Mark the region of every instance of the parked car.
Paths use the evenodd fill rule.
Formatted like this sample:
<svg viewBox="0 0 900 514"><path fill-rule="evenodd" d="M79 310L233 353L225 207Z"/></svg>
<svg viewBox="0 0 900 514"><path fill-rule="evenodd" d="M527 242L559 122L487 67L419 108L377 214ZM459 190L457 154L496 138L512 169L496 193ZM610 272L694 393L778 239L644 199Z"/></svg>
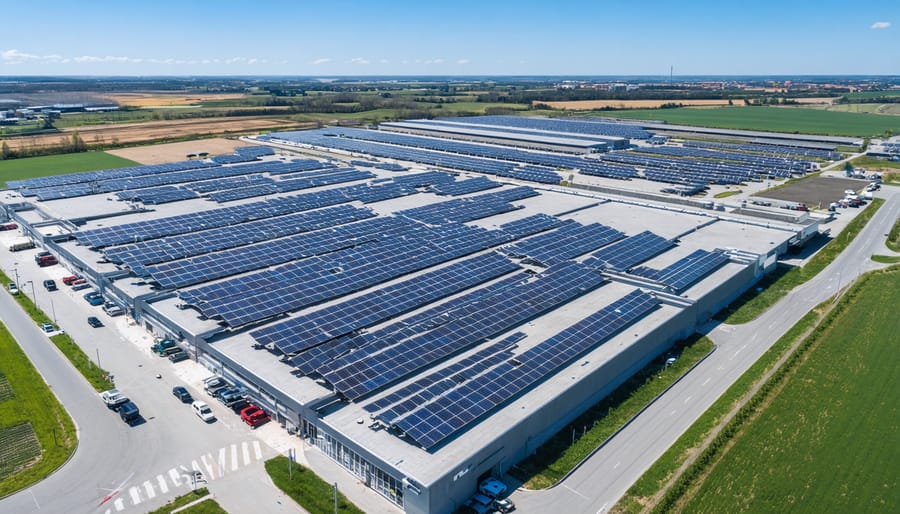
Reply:
<svg viewBox="0 0 900 514"><path fill-rule="evenodd" d="M103 305L103 309L106 314L112 317L124 314L124 309L112 302L107 301Z"/></svg>
<svg viewBox="0 0 900 514"><path fill-rule="evenodd" d="M48 292L55 291L58 289L55 281L51 279L48 279L43 281L43 285Z"/></svg>
<svg viewBox="0 0 900 514"><path fill-rule="evenodd" d="M16 284L12 282L11 282L9 283L8 284L8 290L11 295L16 295L20 292Z"/></svg>
<svg viewBox="0 0 900 514"><path fill-rule="evenodd" d="M252 428L255 428L269 421L270 419L270 415L257 406L251 404L249 407L244 408L241 412L241 419Z"/></svg>
<svg viewBox="0 0 900 514"><path fill-rule="evenodd" d="M185 387L181 386L175 386L172 390L173 395L181 401L185 403L193 402L193 399L190 393Z"/></svg>
<svg viewBox="0 0 900 514"><path fill-rule="evenodd" d="M140 413L138 408L132 401L127 401L122 404L118 410L120 416L123 421L130 424L136 421L140 418Z"/></svg>
<svg viewBox="0 0 900 514"><path fill-rule="evenodd" d="M236 415L240 415L241 411L247 407L252 405L250 401L243 397L228 406L230 407Z"/></svg>
<svg viewBox="0 0 900 514"><path fill-rule="evenodd" d="M117 389L112 389L100 393L100 397L107 407L113 410L117 410L120 406L129 401L128 397L123 394L122 392Z"/></svg>
<svg viewBox="0 0 900 514"><path fill-rule="evenodd" d="M218 391L231 387L231 384L221 377L213 377L204 381L204 389L208 395L215 396Z"/></svg>
<svg viewBox="0 0 900 514"><path fill-rule="evenodd" d="M193 410L198 417L204 421L208 423L215 420L215 416L206 402L199 400L195 400L191 405Z"/></svg>
<svg viewBox="0 0 900 514"><path fill-rule="evenodd" d="M223 392L221 392L216 396L224 405L229 407L243 398L244 396L243 392L237 389L228 389Z"/></svg>
<svg viewBox="0 0 900 514"><path fill-rule="evenodd" d="M505 514L514 511L516 507L512 500L508 498L497 500L494 503L494 507L497 511Z"/></svg>
<svg viewBox="0 0 900 514"><path fill-rule="evenodd" d="M98 318L94 316L91 316L87 318L87 322L91 327L98 328L103 326L103 324Z"/></svg>
<svg viewBox="0 0 900 514"><path fill-rule="evenodd" d="M44 322L41 327L44 332L47 333L52 333L56 331L56 329L53 324L52 324L48 322Z"/></svg>
<svg viewBox="0 0 900 514"><path fill-rule="evenodd" d="M173 363L182 362L180 361L186 360L190 357L188 353L182 349L178 349L178 350L172 353L168 356L169 360Z"/></svg>

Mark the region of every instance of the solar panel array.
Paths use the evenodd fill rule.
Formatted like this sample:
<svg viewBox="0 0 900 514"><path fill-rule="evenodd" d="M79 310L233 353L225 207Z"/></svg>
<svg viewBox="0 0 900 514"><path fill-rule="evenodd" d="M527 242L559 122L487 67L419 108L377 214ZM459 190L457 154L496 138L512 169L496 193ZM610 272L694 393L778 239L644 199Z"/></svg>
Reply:
<svg viewBox="0 0 900 514"><path fill-rule="evenodd" d="M271 178L258 174L250 174L218 179L213 179L185 184L184 187L201 194L224 190L233 189L264 184L268 184L274 182Z"/></svg>
<svg viewBox="0 0 900 514"><path fill-rule="evenodd" d="M516 239L552 229L562 225L563 221L553 216L541 213L502 224L498 229L511 235Z"/></svg>
<svg viewBox="0 0 900 514"><path fill-rule="evenodd" d="M634 268L631 273L657 282L666 286L673 292L678 293L728 262L728 256L722 251L709 251L698 249L687 256L660 270L647 267Z"/></svg>
<svg viewBox="0 0 900 514"><path fill-rule="evenodd" d="M756 154L726 150L714 150L684 146L657 146L655 147L646 147L636 150L642 153L679 157L686 157L710 160L717 162L736 162L764 169L770 174L799 173L810 169L812 163L808 160Z"/></svg>
<svg viewBox="0 0 900 514"><path fill-rule="evenodd" d="M136 177L140 176L211 167L216 165L203 161L182 161L178 162L154 165L138 166L58 175L46 177L40 177L7 182L8 188L29 190L63 186L81 183L89 183L112 179Z"/></svg>
<svg viewBox="0 0 900 514"><path fill-rule="evenodd" d="M616 271L624 271L667 250L675 245L674 241L668 240L649 231L644 231L600 250L584 261L583 264L603 269L610 269Z"/></svg>
<svg viewBox="0 0 900 514"><path fill-rule="evenodd" d="M106 258L112 262L127 265L139 276L148 276L149 272L143 266L209 253L300 233L353 222L375 216L373 212L367 209L361 209L348 205L339 206L310 211L305 211L227 226L161 238L149 241L105 248L103 252Z"/></svg>
<svg viewBox="0 0 900 514"><path fill-rule="evenodd" d="M780 145L760 144L713 142L715 141L685 141L681 144L686 147L702 148L725 149L743 152L758 153L776 156L795 156L816 158L830 160L835 160L840 159L840 153L832 150L792 147Z"/></svg>
<svg viewBox="0 0 900 514"><path fill-rule="evenodd" d="M738 163L730 163L688 159L673 159L662 157L657 157L629 152L620 152L602 155L604 161L620 163L643 167L642 177L652 180L673 183L738 184L753 181L759 181L770 175L760 174L760 168Z"/></svg>
<svg viewBox="0 0 900 514"><path fill-rule="evenodd" d="M539 194L529 187L524 186L493 193L489 193L470 197L455 199L414 208L398 211L396 215L405 217L433 225L440 225L450 223L461 223L515 210L519 208L508 202L535 196Z"/></svg>
<svg viewBox="0 0 900 514"><path fill-rule="evenodd" d="M463 430L475 420L544 380L586 352L605 342L622 330L648 314L658 306L658 300L651 295L635 290L590 316L510 360L502 363L429 401L420 405L392 423L424 449L431 449Z"/></svg>
<svg viewBox="0 0 900 514"><path fill-rule="evenodd" d="M434 372L399 390L364 407L368 412L376 412L390 406L374 417L385 424L390 424L399 417L438 397L445 392L465 381L504 361L512 358L515 344L526 337L525 333L518 332L487 348Z"/></svg>
<svg viewBox="0 0 900 514"><path fill-rule="evenodd" d="M558 228L547 233L532 237L503 248L508 254L524 258L529 262L547 266L578 256L601 247L625 237L623 233L619 231L598 223L583 225L572 220L566 220Z"/></svg>
<svg viewBox="0 0 900 514"><path fill-rule="evenodd" d="M439 195L459 196L463 195L495 188L501 187L501 184L493 181L485 177L476 177L473 178L451 183L438 184L432 187L432 191Z"/></svg>
<svg viewBox="0 0 900 514"><path fill-rule="evenodd" d="M301 178L293 176L289 179L280 180L267 184L236 189L232 189L211 193L209 197L219 203L278 193L283 193L341 183L376 178L371 172L357 170L353 168L305 172Z"/></svg>
<svg viewBox="0 0 900 514"><path fill-rule="evenodd" d="M252 332L251 336L259 343L266 345L273 344L286 355L313 347L335 338L380 322L511 272L519 268L512 262L496 253L489 253L468 259L346 301Z"/></svg>
<svg viewBox="0 0 900 514"><path fill-rule="evenodd" d="M454 319L426 333L397 343L375 354L357 357L357 353L352 353L332 363L332 370L324 373L324 378L330 382L336 392L351 400L356 400L435 362L509 330L525 321L557 307L601 285L605 281L601 276L574 262L568 261L549 268L533 281L507 288L502 295L491 296L455 313Z"/></svg>
<svg viewBox="0 0 900 514"><path fill-rule="evenodd" d="M163 288L179 288L312 256L324 254L374 241L408 228L409 224L398 218L376 218L360 222L261 242L257 244L201 255L185 259L147 266L147 271ZM181 291L180 295L191 302L199 302L195 299L200 293L196 291Z"/></svg>
<svg viewBox="0 0 900 514"><path fill-rule="evenodd" d="M200 197L197 193L191 190L175 186L161 186L163 187L150 188L119 192L115 194L120 200L129 201L139 201L146 204L160 204L196 198Z"/></svg>
<svg viewBox="0 0 900 514"><path fill-rule="evenodd" d="M341 337L293 356L289 361L300 372L307 375L314 373L322 374L341 367L339 359L351 351L355 352L354 357L360 359L364 356L371 356L403 340L434 329L451 321L455 315L477 302L482 302L492 296L505 294L511 288L526 281L528 275L523 272L494 282L484 287L473 290L370 333L366 332Z"/></svg>
<svg viewBox="0 0 900 514"><path fill-rule="evenodd" d="M420 270L503 243L507 236L499 231L494 232L464 225L445 225L431 228L420 226L403 232L403 237L384 237L380 234L372 234L376 240L317 257L289 263L280 267L206 286L179 294L187 303L197 306L204 315L221 319L230 326L234 327L306 307L353 292ZM347 244L351 240L343 238L335 242ZM321 252L321 245L316 245L313 251ZM250 257L254 262L267 257ZM374 223L382 218L377 218L364 223ZM343 227L329 230L336 233ZM151 267L155 279L158 273Z"/></svg>

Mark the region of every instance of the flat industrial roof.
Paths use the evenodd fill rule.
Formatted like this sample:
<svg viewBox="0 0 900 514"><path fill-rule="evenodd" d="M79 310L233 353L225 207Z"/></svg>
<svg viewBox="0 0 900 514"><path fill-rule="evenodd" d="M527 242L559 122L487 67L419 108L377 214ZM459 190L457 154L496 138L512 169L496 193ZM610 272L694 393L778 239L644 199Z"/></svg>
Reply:
<svg viewBox="0 0 900 514"><path fill-rule="evenodd" d="M548 145L565 146L579 148L589 148L604 145L603 141L592 140L536 134L525 134L509 132L498 130L490 130L478 128L456 127L414 122L385 122L380 124L381 127L428 131L460 135L466 135L506 140L532 142ZM624 139L610 137L609 139Z"/></svg>

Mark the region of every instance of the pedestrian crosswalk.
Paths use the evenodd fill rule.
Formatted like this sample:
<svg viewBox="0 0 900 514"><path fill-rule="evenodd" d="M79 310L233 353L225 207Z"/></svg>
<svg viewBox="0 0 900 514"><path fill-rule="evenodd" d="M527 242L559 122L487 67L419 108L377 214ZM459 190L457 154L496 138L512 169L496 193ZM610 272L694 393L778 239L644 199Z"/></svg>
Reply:
<svg viewBox="0 0 900 514"><path fill-rule="evenodd" d="M183 488L191 488L195 483L195 472L200 471L200 482L209 482L238 471L243 466L247 466L263 458L263 452L259 440L236 443L220 448L216 451L200 455L190 461L189 465L181 464L140 483L125 486L118 497L114 499L105 514L122 511L131 506L135 506L171 492L182 494L176 489Z"/></svg>

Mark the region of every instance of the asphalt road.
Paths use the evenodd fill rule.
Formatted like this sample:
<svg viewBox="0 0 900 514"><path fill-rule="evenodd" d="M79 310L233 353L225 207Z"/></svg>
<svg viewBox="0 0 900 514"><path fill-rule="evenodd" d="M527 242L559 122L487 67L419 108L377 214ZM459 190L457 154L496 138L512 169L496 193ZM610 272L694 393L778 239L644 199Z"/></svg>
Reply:
<svg viewBox="0 0 900 514"><path fill-rule="evenodd" d="M232 486L239 476L265 476L261 463L276 453L253 436L251 430L232 413L200 391L191 390L194 396L209 402L220 421L207 425L195 416L188 405L180 403L171 393L172 386L181 384L173 373L173 364L123 339L119 332L110 327L93 329L84 321L88 315L95 315L108 324L114 321L67 288L49 294L39 285L46 276L35 266L20 257L17 267L21 284L34 279L39 305L49 312L49 295L53 295L53 307L62 327L71 333L90 357L99 358L103 367L114 372L117 386L138 405L144 420L134 426L124 424L116 413L106 408L99 396L5 291L0 292L0 319L9 329L74 420L78 430L79 445L70 461L45 480L27 489L0 500L0 513L65 512L78 513L147 512L190 490L186 475L193 469L200 469L224 505L245 506L248 493ZM279 491L266 479L253 486L254 512L299 512L295 504L283 502ZM23 287L21 294L33 295L30 284ZM9 262L3 262L3 268L10 269Z"/></svg>
<svg viewBox="0 0 900 514"><path fill-rule="evenodd" d="M518 491L512 496L521 512L599 513L608 511L659 457L773 344L805 314L863 273L882 266L869 260L870 255L891 253L884 245L886 235L900 214L900 194L891 186L879 194L888 200L850 246L830 265L814 278L790 293L753 322L741 325L712 324L705 328L718 347L711 355L649 407L621 432L557 486L545 491Z"/></svg>

